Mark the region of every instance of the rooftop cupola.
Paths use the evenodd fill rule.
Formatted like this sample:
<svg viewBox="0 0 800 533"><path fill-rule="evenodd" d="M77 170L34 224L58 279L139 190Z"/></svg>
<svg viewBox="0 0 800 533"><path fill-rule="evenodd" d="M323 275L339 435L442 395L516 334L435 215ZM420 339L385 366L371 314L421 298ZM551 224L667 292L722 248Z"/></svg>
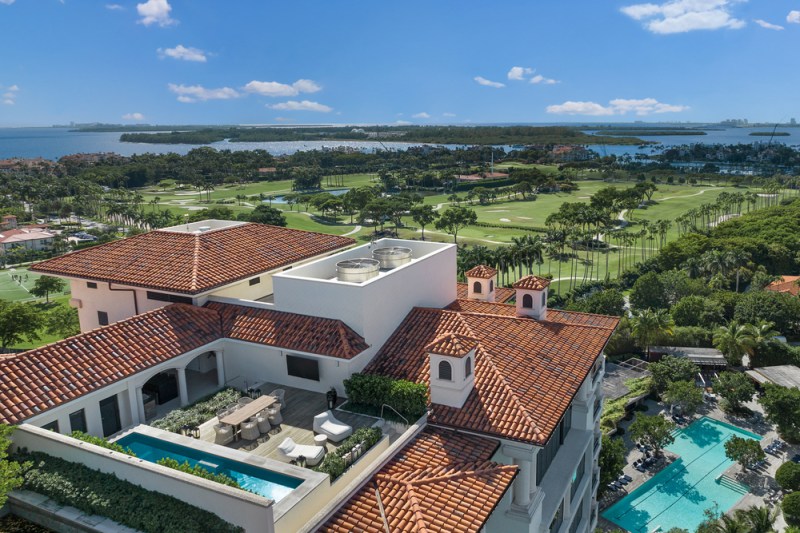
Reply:
<svg viewBox="0 0 800 533"><path fill-rule="evenodd" d="M526 316L541 320L547 320L547 296L550 280L545 278L530 275L520 279L512 285L516 292L516 310L518 316Z"/></svg>
<svg viewBox="0 0 800 533"><path fill-rule="evenodd" d="M485 265L479 265L464 273L467 279L468 289L468 299L491 302L495 302L495 291L497 270Z"/></svg>
<svg viewBox="0 0 800 533"><path fill-rule="evenodd" d="M478 344L478 340L467 336L449 333L438 337L425 348L428 353L430 366L430 382L431 402L461 409L474 386L474 371L476 351Z"/></svg>

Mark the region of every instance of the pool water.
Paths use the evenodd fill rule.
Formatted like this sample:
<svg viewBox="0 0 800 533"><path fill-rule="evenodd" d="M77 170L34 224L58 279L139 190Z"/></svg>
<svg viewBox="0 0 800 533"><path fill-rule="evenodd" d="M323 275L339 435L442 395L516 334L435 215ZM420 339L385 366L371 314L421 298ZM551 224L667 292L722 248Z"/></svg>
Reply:
<svg viewBox="0 0 800 533"><path fill-rule="evenodd" d="M173 458L181 463L187 462L192 466L197 465L213 473L226 475L237 481L241 488L278 502L301 484L303 480L201 451L139 433L131 433L116 441L116 443L131 450L138 458L154 463L165 457Z"/></svg>
<svg viewBox="0 0 800 533"><path fill-rule="evenodd" d="M705 518L704 511L716 505L719 512L727 512L749 489L744 485L728 478L716 479L734 463L725 456L724 442L734 435L741 437L760 440L760 436L722 422L705 417L674 433L675 442L665 448L680 457L674 462L602 513L604 518L633 533L648 533L658 529L664 532L676 526L693 531Z"/></svg>

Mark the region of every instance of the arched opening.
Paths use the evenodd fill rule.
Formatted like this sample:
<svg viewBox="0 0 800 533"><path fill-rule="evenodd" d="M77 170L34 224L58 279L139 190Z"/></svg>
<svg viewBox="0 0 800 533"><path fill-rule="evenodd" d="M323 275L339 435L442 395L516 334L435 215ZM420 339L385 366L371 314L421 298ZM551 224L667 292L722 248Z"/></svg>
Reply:
<svg viewBox="0 0 800 533"><path fill-rule="evenodd" d="M449 362L445 361L440 361L438 368L438 379L443 380L452 381L452 368Z"/></svg>
<svg viewBox="0 0 800 533"><path fill-rule="evenodd" d="M546 305L546 296L545 292L542 292L541 299L541 305L543 309Z"/></svg>
<svg viewBox="0 0 800 533"><path fill-rule="evenodd" d="M489 291L490 293L494 291L494 285L493 280L489 280Z"/></svg>
<svg viewBox="0 0 800 533"><path fill-rule="evenodd" d="M472 372L472 368L471 357L467 357L465 361L465 377L469 377L470 376Z"/></svg>
<svg viewBox="0 0 800 533"><path fill-rule="evenodd" d="M481 282L477 281L473 283L473 292L477 294L481 294L482 292L482 286Z"/></svg>
<svg viewBox="0 0 800 533"><path fill-rule="evenodd" d="M527 308L529 309L533 307L533 300L532 295L528 294L524 294L522 300L522 306L523 308Z"/></svg>

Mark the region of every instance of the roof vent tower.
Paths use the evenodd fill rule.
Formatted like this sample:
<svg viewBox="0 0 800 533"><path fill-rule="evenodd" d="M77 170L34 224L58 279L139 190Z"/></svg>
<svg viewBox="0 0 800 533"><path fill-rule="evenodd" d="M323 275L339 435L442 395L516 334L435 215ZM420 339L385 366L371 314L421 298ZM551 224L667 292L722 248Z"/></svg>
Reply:
<svg viewBox="0 0 800 533"><path fill-rule="evenodd" d="M468 289L468 299L490 302L495 302L495 293L497 270L485 265L479 265L464 273L467 279Z"/></svg>
<svg viewBox="0 0 800 533"><path fill-rule="evenodd" d="M518 316L526 316L541 320L547 320L547 296L550 280L548 279L530 275L520 279L512 285L516 292L516 310Z"/></svg>
<svg viewBox="0 0 800 533"><path fill-rule="evenodd" d="M476 351L478 344L478 340L467 336L449 333L438 337L425 348L429 357L431 402L457 408L462 408L474 385L474 371Z"/></svg>

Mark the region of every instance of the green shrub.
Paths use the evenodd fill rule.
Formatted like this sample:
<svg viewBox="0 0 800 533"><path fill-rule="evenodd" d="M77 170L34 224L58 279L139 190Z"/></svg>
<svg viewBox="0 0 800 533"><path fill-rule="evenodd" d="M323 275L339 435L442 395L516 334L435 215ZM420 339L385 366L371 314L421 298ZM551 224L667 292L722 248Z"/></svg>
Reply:
<svg viewBox="0 0 800 533"><path fill-rule="evenodd" d="M777 470L775 475L775 479L782 489L786 490L799 491L800 489L800 464L790 461L781 465Z"/></svg>
<svg viewBox="0 0 800 533"><path fill-rule="evenodd" d="M350 402L379 408L384 404L388 404L405 416L415 419L423 415L427 407L427 388L425 384L416 383L406 380L396 380L386 376L356 373L344 381L345 391Z"/></svg>
<svg viewBox="0 0 800 533"><path fill-rule="evenodd" d="M215 417L217 412L232 403L236 403L242 394L239 390L232 388L225 388L225 389L201 399L194 403L179 409L171 411L166 415L150 424L153 427L176 433L179 433L182 426L186 425L193 426L198 426Z"/></svg>
<svg viewBox="0 0 800 533"><path fill-rule="evenodd" d="M198 465L191 466L188 461L181 463L172 458L166 457L158 460L157 464L199 477L232 487L237 488L241 488L238 482L225 474L215 474Z"/></svg>
<svg viewBox="0 0 800 533"><path fill-rule="evenodd" d="M329 474L332 481L339 477L349 466L344 458L354 447L360 444L362 445L362 455L376 444L382 438L382 429L371 427L369 428L359 428L349 437L341 442L339 446L332 452L327 454L323 460L318 466L314 467L315 471Z"/></svg>
<svg viewBox="0 0 800 533"><path fill-rule="evenodd" d="M95 436L78 431L73 431L70 436L75 439L83 441L101 447L136 457L135 453L128 448L123 447L118 444L109 442L104 438Z"/></svg>
<svg viewBox="0 0 800 533"><path fill-rule="evenodd" d="M800 522L800 492L794 492L785 496L782 503L782 510L788 522L795 523Z"/></svg>
<svg viewBox="0 0 800 533"><path fill-rule="evenodd" d="M22 488L44 495L63 505L69 505L87 513L103 516L129 527L148 533L182 533L186 531L228 532L242 533L242 529L226 522L214 514L162 493L147 490L109 474L93 470L81 464L73 463L41 453L35 452L28 455L21 455L13 458L18 461L32 461L32 466L25 471Z"/></svg>

